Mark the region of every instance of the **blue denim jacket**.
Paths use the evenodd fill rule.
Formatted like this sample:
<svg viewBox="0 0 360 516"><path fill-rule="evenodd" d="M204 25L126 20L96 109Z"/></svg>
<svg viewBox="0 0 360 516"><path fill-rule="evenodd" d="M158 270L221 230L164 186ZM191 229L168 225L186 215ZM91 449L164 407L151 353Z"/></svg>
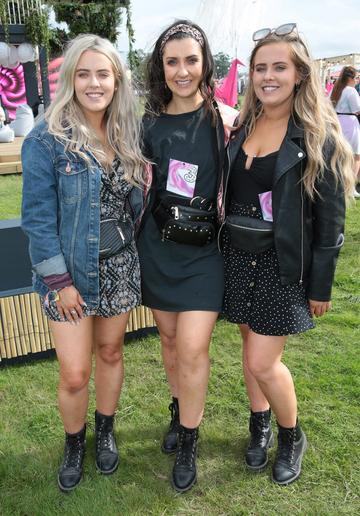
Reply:
<svg viewBox="0 0 360 516"><path fill-rule="evenodd" d="M65 151L64 145L48 132L47 123L43 120L30 132L23 143L22 150L23 184L22 209L22 227L29 239L29 252L33 270L33 282L34 290L44 297L49 289L42 279L49 275L69 272L74 284L90 308L96 308L99 303L99 248L101 167L98 161L90 154L91 164L89 165L77 155ZM143 197L141 189L134 187L129 195L129 202L135 221L142 210Z"/></svg>

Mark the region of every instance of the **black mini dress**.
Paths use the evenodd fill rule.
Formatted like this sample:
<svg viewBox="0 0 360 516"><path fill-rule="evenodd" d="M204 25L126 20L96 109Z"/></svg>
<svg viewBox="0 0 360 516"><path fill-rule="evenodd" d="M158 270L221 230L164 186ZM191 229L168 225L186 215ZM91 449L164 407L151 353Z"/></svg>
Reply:
<svg viewBox="0 0 360 516"><path fill-rule="evenodd" d="M150 205L143 218L143 222L137 243L140 261L142 286L142 301L145 306L163 311L178 312L194 310L221 312L224 284L223 259L218 249L216 239L209 244L202 246L184 244L171 241L162 241L161 235L152 214ZM153 171L154 175L151 196L155 206L161 200L178 195L182 202L188 198L169 190L169 172L174 161L188 164L191 170L196 170L196 179L192 196L199 196L212 200L215 208L219 177L213 127L210 116L203 106L194 111L177 115L163 114L157 117L148 117L144 119L143 139L147 157L154 163Z"/></svg>
<svg viewBox="0 0 360 516"><path fill-rule="evenodd" d="M255 333L271 336L283 336L302 332L314 327L304 287L300 284L282 285L280 279L279 267L276 252L274 248L256 254L236 249L231 245L229 234L225 228L222 239L225 268L225 289L223 309L224 316L231 322L239 324L247 324ZM229 214L237 214L262 219L263 215L259 199L259 194L271 191L272 187L274 169L278 152L262 157L254 158L248 171L245 167L247 156L241 148L234 166L230 173L229 184L229 193L230 199Z"/></svg>

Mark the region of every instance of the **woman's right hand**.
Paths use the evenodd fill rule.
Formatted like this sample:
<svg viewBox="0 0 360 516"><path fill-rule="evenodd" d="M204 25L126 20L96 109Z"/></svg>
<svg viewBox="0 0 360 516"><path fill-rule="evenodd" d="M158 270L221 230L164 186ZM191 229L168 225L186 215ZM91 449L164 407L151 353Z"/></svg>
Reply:
<svg viewBox="0 0 360 516"><path fill-rule="evenodd" d="M78 323L83 318L83 314L82 307L87 305L86 304L77 289L73 285L66 287L62 288L58 293L60 299L56 303L57 308L60 315L62 319L67 321L73 324Z"/></svg>

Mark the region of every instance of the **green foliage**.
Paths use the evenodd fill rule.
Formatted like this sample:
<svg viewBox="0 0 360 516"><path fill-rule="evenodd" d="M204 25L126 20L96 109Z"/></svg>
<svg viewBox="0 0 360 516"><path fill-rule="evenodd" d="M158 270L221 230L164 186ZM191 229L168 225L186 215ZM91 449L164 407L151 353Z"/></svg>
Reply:
<svg viewBox="0 0 360 516"><path fill-rule="evenodd" d="M146 65L147 60L148 56L142 49L138 49L133 51L133 56L132 65L130 62L130 67L132 71L132 82L134 86L137 91L144 91L145 87ZM129 58L130 61L130 55Z"/></svg>
<svg viewBox="0 0 360 516"><path fill-rule="evenodd" d="M69 37L72 38L81 33L94 33L106 38L115 43L119 33L117 28L121 25L123 2L114 1L101 3L99 2L93 2L85 3L76 1L74 2L55 2L53 6L57 22L67 22L69 29Z"/></svg>
<svg viewBox="0 0 360 516"><path fill-rule="evenodd" d="M49 51L49 47L50 31L48 21L48 9L44 8L39 12L36 8L30 10L25 18L25 32L27 40L34 46L38 45L46 48L47 54Z"/></svg>
<svg viewBox="0 0 360 516"><path fill-rule="evenodd" d="M218 79L222 78L226 76L229 70L231 63L231 59L229 55L222 52L218 53L214 55L215 68L215 72L216 76Z"/></svg>
<svg viewBox="0 0 360 516"><path fill-rule="evenodd" d="M5 42L9 43L9 30L8 26L9 22L8 11L8 1L6 0L0 0L0 23L2 26L4 31L5 37Z"/></svg>

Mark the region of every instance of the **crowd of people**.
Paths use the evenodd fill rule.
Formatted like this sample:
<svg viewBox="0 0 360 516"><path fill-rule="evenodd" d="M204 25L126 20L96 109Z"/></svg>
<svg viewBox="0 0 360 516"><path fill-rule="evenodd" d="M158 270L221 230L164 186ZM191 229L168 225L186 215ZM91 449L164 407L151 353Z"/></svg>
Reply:
<svg viewBox="0 0 360 516"><path fill-rule="evenodd" d="M205 32L189 20L179 20L164 30L157 40L147 66L147 95L142 122L137 121L135 96L117 52L107 40L94 35L80 35L69 43L60 72L58 91L45 116L25 139L22 149L23 177L22 227L28 236L35 285L53 334L59 365L58 401L65 432L64 455L58 473L58 487L65 492L73 490L81 481L85 451L89 379L95 354L95 459L97 470L106 475L114 473L120 462L113 423L124 376L122 349L130 310L141 303L152 310L160 336L162 356L170 393L170 422L161 444L162 452L175 455L170 483L177 492L186 492L197 482L197 456L199 429L204 411L210 369L209 349L212 332L219 314L238 326L243 344L242 365L249 402L249 442L244 459L250 471L261 471L268 465L268 449L275 444L270 413L275 415L277 426L277 449L272 469L272 480L282 486L297 480L308 441L298 418L294 381L281 356L288 336L313 329L315 318L329 311L337 256L344 242L345 203L354 193L354 163L359 163L359 137L352 150L346 140L357 111L348 77L332 99L337 111L325 97L308 49L293 23L256 31L250 62L250 75L241 112L215 101L214 62Z"/></svg>

